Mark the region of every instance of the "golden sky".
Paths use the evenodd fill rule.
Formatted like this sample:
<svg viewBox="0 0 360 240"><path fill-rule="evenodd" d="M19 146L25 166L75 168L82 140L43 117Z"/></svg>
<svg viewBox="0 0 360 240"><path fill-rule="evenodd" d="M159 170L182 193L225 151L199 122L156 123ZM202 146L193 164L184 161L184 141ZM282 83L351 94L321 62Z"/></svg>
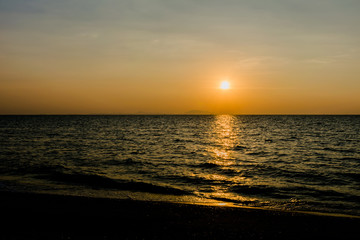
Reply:
<svg viewBox="0 0 360 240"><path fill-rule="evenodd" d="M0 114L180 114L195 110L218 114L360 114L360 1L354 0L192 0L57 0L0 0ZM225 80L229 81L231 88L223 91L219 85Z"/></svg>

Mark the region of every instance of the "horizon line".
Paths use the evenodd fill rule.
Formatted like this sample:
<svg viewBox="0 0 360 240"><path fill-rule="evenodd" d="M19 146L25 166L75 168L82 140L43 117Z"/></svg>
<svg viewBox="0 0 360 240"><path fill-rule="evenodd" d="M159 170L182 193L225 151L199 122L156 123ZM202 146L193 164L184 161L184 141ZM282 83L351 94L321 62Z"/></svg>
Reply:
<svg viewBox="0 0 360 240"><path fill-rule="evenodd" d="M319 116L323 115L332 116L353 116L360 115L360 113L239 113L235 114L227 113L193 113L195 114L187 113L82 113L84 114L78 113L26 113L10 114L4 113L6 114L0 114L0 116L163 116L167 115L172 116L213 116L222 115L245 116L282 116L280 115L287 116Z"/></svg>

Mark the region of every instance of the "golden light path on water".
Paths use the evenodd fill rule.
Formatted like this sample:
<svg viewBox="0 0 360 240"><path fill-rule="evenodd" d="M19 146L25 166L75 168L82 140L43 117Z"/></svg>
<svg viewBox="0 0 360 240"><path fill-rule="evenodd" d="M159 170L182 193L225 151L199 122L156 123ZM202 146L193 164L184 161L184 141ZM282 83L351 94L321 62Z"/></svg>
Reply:
<svg viewBox="0 0 360 240"><path fill-rule="evenodd" d="M236 158L234 149L240 145L240 140L237 134L241 127L236 117L232 115L216 115L209 134L211 139L215 143L207 150L212 154L212 159L210 163L220 166L222 170L234 171L233 166L239 164L238 159ZM254 201L254 198L244 197L230 193L228 190L229 185L244 184L251 185L251 182L247 179L239 174L234 173L233 176L229 176L217 174L209 174L203 177L209 180L216 180L228 182L227 186L217 185L212 186L213 192L207 197L219 200L231 199L235 201ZM225 203L221 203L218 205L226 205Z"/></svg>

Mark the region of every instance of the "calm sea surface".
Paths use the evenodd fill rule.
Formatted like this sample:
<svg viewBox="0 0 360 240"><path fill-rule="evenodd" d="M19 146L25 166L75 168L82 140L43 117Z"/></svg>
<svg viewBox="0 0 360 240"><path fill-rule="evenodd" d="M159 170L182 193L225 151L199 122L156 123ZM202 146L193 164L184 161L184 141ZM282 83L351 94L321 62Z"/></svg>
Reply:
<svg viewBox="0 0 360 240"><path fill-rule="evenodd" d="M238 205L282 209L340 213L360 215L360 116L239 116L221 115L219 116L0 116L0 190L38 192L74 195L186 202L234 204Z"/></svg>

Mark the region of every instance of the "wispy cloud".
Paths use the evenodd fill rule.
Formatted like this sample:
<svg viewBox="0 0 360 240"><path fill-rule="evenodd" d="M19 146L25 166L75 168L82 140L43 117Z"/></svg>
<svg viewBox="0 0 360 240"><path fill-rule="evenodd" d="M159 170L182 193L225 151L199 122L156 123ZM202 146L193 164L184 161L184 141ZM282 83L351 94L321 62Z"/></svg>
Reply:
<svg viewBox="0 0 360 240"><path fill-rule="evenodd" d="M306 63L315 64L323 65L324 64L333 64L341 62L345 60L349 57L349 54L338 54L336 55L326 56L310 58L305 60Z"/></svg>
<svg viewBox="0 0 360 240"><path fill-rule="evenodd" d="M267 66L282 66L288 63L289 61L289 59L283 57L265 56L257 56L253 57L250 57L241 59L237 61L237 66L241 68L245 68L250 69L262 67Z"/></svg>

